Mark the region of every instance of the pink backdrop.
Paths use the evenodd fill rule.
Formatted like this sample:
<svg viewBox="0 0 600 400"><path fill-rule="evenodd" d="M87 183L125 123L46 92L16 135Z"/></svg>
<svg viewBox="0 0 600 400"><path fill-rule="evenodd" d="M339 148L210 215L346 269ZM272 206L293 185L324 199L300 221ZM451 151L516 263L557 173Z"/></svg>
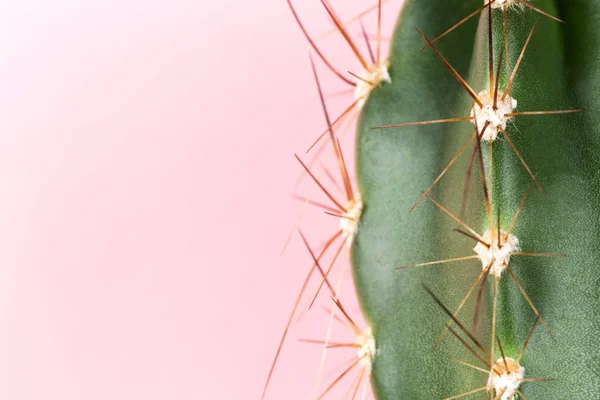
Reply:
<svg viewBox="0 0 600 400"><path fill-rule="evenodd" d="M296 236L284 256L279 253L301 205L289 197L300 170L294 159L324 127L307 56L308 49L283 0L244 1L142 0L36 0L4 2L0 6L0 128L0 183L2 187L0 224L0 398L13 400L200 399L258 399L281 333L310 259ZM318 347L296 342L297 336L323 338L327 316L317 311L297 324L273 379L270 399L307 399L313 394L320 356ZM301 225L315 248L338 223L314 209ZM322 33L330 27L317 0L301 1L298 7L311 30ZM338 40L322 42L339 65L355 67L355 61ZM365 0L337 1L339 11L347 17L373 3ZM337 91L341 86L320 66L326 91ZM347 278L345 303L359 315ZM393 19L401 0L385 7L386 20ZM340 111L350 98L334 98L332 109ZM308 181L295 191L319 195ZM343 147L351 160L352 138L345 139ZM369 29L373 33L373 18L367 18ZM326 371L336 366L328 361Z"/></svg>

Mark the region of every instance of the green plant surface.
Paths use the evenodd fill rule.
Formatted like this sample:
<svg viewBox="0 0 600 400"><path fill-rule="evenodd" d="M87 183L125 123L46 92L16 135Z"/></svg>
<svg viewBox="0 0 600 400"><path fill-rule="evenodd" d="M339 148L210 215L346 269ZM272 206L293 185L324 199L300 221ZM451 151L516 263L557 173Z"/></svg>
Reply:
<svg viewBox="0 0 600 400"><path fill-rule="evenodd" d="M365 207L353 249L353 271L362 308L376 336L378 352L373 365L372 382L377 399L442 399L486 385L486 375L449 360L447 356L477 362L454 337L446 337L437 351L430 351L448 319L422 287L428 285L452 311L456 308L481 270L481 262L473 260L395 271L396 266L472 255L475 242L452 231L460 226L427 199L409 213L410 208L475 130L470 122L373 130L376 126L468 116L473 102L430 48L420 52L424 44L415 27L432 39L481 5L480 1L407 0L393 38L390 59L392 83L374 91L362 112L357 135L357 178ZM521 362L528 377L555 378L555 382L525 382L520 389L528 399L600 399L599 293L600 185L599 79L600 69L597 26L600 21L600 4L583 0L567 1L535 0L533 5L565 20L564 25L529 10L511 9L508 14L509 62L512 69L536 20L537 25L513 84L511 95L519 101L516 111L539 111L584 108L583 114L517 116L508 124L507 133L544 189L545 195L534 188L519 216L512 233L519 238L523 252L560 253L567 257L512 257L510 266L552 331L555 342L540 325L534 333ZM488 14L483 13L478 26L475 18L435 44L438 49L477 92L488 88ZM499 208L502 228L506 230L532 179L505 139L499 138L493 143L493 193L494 219ZM516 358L536 316L507 272L499 280L497 334L508 356ZM431 197L458 216L471 146L470 146L430 193ZM479 173L473 174L464 221L480 233L488 229ZM477 337L490 348L493 290L490 276ZM494 66L504 45L502 12L494 11ZM473 316L472 302L459 315L469 328ZM507 84L507 73L501 68L500 90ZM487 169L489 157L487 144L483 148ZM488 398L484 391L470 398Z"/></svg>
<svg viewBox="0 0 600 400"><path fill-rule="evenodd" d="M532 399L600 399L600 348L598 338L600 331L600 255L599 180L600 125L596 124L600 103L595 78L600 70L596 24L600 15L600 3L564 2L560 14L551 0L535 2L537 6L566 20L564 25L545 19L540 19L513 87L513 95L519 102L519 110L560 110L572 108L585 108L582 114L516 117L509 134L544 188L546 196L536 193L528 200L513 233L521 239L523 250L566 254L566 258L515 258L511 263L515 273L542 314L556 339L555 344L541 328L535 333L522 360L528 375L555 378L557 382L524 384L523 394ZM505 346L517 352L534 316L513 282L508 278L502 280L499 298L501 312L498 319L499 335ZM494 149L495 193L498 207L509 213L517 208L523 189L531 180L506 142ZM510 57L514 60L537 16L532 12L511 18L509 43L513 44ZM501 36L501 22L495 20L497 38ZM481 66L474 62L474 70L481 70ZM574 54L572 46L580 51Z"/></svg>
<svg viewBox="0 0 600 400"><path fill-rule="evenodd" d="M458 103L466 110L469 103L460 86L431 51L419 52L424 43L415 28L432 37L480 5L479 0L448 4L433 0L408 0L405 5L395 33L390 54L392 85L385 85L371 94L359 121L357 144L357 179L365 205L353 251L354 276L365 316L374 330L377 342L378 352L372 371L372 383L376 396L381 399L414 398L444 398L456 387L466 390L477 384L477 379L470 371L451 363L443 354L461 351L460 345L432 354L431 349L441 329L439 310L431 301L420 284L425 281L437 292L457 301L478 272L475 262L470 268L423 268L395 272L394 267L440 258L440 248L447 239L452 224L431 205L424 202L409 215L409 210L421 192L430 185L449 159L445 149L458 149L471 132L458 132L450 124L374 131L373 127L388 124L455 117ZM477 21L472 21L453 35L453 41L441 41L438 46L460 74L466 74L470 65ZM449 257L465 254L473 245L464 238L453 234L453 248L442 256ZM461 163L452 171L465 170L467 164ZM472 131L470 123L464 122L461 127Z"/></svg>

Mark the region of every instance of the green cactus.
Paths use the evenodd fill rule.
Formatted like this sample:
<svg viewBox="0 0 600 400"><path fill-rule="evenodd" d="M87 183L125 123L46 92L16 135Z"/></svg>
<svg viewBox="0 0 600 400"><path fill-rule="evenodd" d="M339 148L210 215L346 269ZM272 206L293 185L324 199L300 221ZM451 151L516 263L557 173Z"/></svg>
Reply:
<svg viewBox="0 0 600 400"><path fill-rule="evenodd" d="M532 180L525 163L543 190L533 190L521 210L512 232L519 240L522 252L565 254L561 257L512 256L509 266L553 335L540 328L534 332L520 362L528 378L554 378L555 382L523 382L518 389L529 399L600 399L600 348L599 253L600 137L596 91L600 66L597 25L600 20L600 2L533 0L536 8L564 20L564 25L518 3L508 7L505 20L502 8L492 10L494 80L501 54L513 69L537 20L537 24L512 84L510 96L519 101L515 112L585 109L581 114L517 115L506 126L507 139L501 133L493 143L492 165L486 140L482 142L487 187L492 166L491 213L486 210L482 184L471 184L465 215L460 218L481 235L488 229L490 216L495 231L498 212L502 231L507 230ZM481 5L481 1L408 0L395 32L390 59L392 83L373 92L361 115L357 140L357 175L364 208L353 250L353 266L360 302L376 337L378 351L372 370L372 382L377 399L423 399L446 398L488 385L487 375L448 359L461 358L488 370L455 338L446 336L435 353L431 351L447 319L421 285L427 284L453 312L483 269L478 259L397 271L396 266L473 255L476 241L452 231L462 227L431 201L424 200L411 213L407 212L474 132L471 122L411 126L373 130L379 126L469 116L474 102L430 48L419 52L425 42L414 28L432 39ZM467 22L434 44L436 48L467 81L476 94L489 89L488 43L489 11L482 11L478 26ZM507 357L516 359L537 316L508 270L498 280L495 332ZM430 192L431 199L459 217L470 151L465 151ZM488 275L477 338L491 353L494 294L493 273ZM474 294L459 315L468 330L473 316ZM499 89L501 94L509 79L505 61L501 61ZM480 171L476 157L472 183ZM500 358L499 346L494 347L495 360ZM519 150L519 158L509 143ZM480 399L490 395L482 391Z"/></svg>
<svg viewBox="0 0 600 400"><path fill-rule="evenodd" d="M377 399L600 399L600 102L595 94L600 93L600 2L593 0L494 0L483 5L481 0L406 0L395 30L388 60L374 59L356 79L377 76L375 84L356 91L360 96L353 105L360 108L356 140L357 193L353 192L344 164L339 165L350 203L339 205L343 237L351 248L352 268L358 297L368 325L362 332L355 325L360 360ZM328 287L340 312L349 319L318 261L326 250L313 257L315 262L307 280L318 269ZM344 157L333 130L328 131L338 161ZM336 23L334 10L326 0L322 3ZM345 81L343 75L324 59L328 67Z"/></svg>

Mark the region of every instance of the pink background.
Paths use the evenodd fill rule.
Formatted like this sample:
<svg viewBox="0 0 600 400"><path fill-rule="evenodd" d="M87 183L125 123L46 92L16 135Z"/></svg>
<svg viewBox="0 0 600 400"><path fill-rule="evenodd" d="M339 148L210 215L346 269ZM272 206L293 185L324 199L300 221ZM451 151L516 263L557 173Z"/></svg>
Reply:
<svg viewBox="0 0 600 400"><path fill-rule="evenodd" d="M279 254L301 205L288 197L291 192L320 196L309 181L294 189L300 169L292 153L302 153L324 126L309 65L306 45L283 0L243 1L161 0L49 1L4 1L0 6L0 185L0 398L13 400L200 399L258 399L282 330L310 260L296 235L284 257ZM324 338L326 313L316 310L296 325L273 379L269 399L307 399L313 395L320 355L318 347L296 342L297 337ZM338 224L336 220L312 209L301 225L316 248ZM331 27L318 1L299 1L299 10L312 32L322 33ZM338 65L350 70L357 64L338 39L321 42ZM372 4L370 0L335 1L339 13L348 17ZM347 277L343 299L357 319L359 314ZM401 1L385 6L387 36ZM320 65L326 91L330 93L342 88ZM352 99L338 96L330 101L335 114ZM352 137L343 140L348 159L352 159ZM364 20L373 34L373 17ZM338 365L328 358L326 371Z"/></svg>

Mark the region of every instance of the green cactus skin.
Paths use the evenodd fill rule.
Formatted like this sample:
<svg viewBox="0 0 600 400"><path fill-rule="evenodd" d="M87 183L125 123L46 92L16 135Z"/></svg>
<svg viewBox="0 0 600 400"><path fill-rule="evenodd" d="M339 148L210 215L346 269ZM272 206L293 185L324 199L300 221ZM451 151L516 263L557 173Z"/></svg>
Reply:
<svg viewBox="0 0 600 400"><path fill-rule="evenodd" d="M410 214L409 209L475 130L470 122L374 130L381 125L468 116L473 102L431 50L420 51L424 44L415 27L432 39L482 5L480 0L407 0L394 35L390 56L392 84L374 90L362 111L357 136L357 177L364 207L352 254L354 277L363 311L374 332L378 350L370 379L377 399L442 399L487 385L486 375L449 360L448 356L476 363L466 348L449 334L435 352L430 351L448 319L422 287L427 284L453 312L481 270L481 262L475 260L396 271L402 265L473 255L474 241L451 231L459 225L426 199ZM536 111L584 108L581 114L515 117L506 131L544 188L545 195L534 188L525 205L512 232L520 241L523 252L562 253L568 257L512 257L510 265L553 333L555 341L538 325L521 361L528 377L555 378L555 382L525 382L520 389L528 399L600 399L600 160L600 34L600 2L584 0L533 0L532 4L566 21L564 25L526 9L509 9L509 61L512 69L536 20L538 24L512 87L512 96L519 101L516 111ZM483 12L481 19L475 18L438 42L436 47L477 92L488 88L487 14ZM532 180L504 138L493 144L493 197L494 219L498 208L501 212L501 226L506 229ZM506 271L500 280L496 332L507 356L516 358L536 316ZM431 192L431 197L457 215L460 209L470 146ZM474 172L464 221L482 234L487 225L479 174ZM491 347L492 277L488 278L478 337L487 348ZM493 12L495 63L504 45L502 11ZM460 315L467 328L472 324L474 295ZM506 85L507 75L502 67L500 90ZM490 398L485 391L468 398ZM486 145L483 149L487 169L489 153Z"/></svg>

